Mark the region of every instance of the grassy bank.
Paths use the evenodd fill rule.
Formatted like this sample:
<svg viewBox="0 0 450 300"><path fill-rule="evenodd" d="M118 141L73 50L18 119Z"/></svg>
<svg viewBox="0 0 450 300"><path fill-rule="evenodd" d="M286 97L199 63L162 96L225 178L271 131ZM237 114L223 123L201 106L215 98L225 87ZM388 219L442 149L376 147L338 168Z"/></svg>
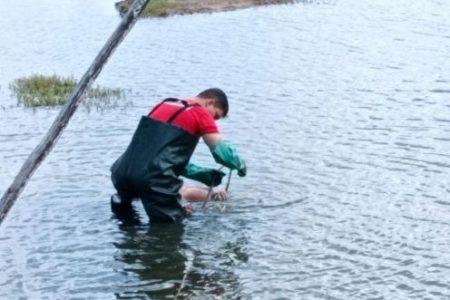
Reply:
<svg viewBox="0 0 450 300"><path fill-rule="evenodd" d="M161 17L178 14L188 14L204 12L212 12L238 9L261 5L288 3L293 3L293 0L152 0L140 16L147 17ZM126 13L133 2L133 0L124 0L116 3L115 5L120 14L122 15Z"/></svg>
<svg viewBox="0 0 450 300"><path fill-rule="evenodd" d="M66 78L55 75L50 76L38 75L31 75L33 76L16 79L9 86L10 89L17 98L19 104L27 107L50 106L62 105L66 102L71 92L75 89L77 82L73 77ZM93 104L95 100L98 101L100 106L111 103L111 100L123 98L124 96L124 90L117 88L112 89L97 86L89 89L86 93L86 98L89 104Z"/></svg>

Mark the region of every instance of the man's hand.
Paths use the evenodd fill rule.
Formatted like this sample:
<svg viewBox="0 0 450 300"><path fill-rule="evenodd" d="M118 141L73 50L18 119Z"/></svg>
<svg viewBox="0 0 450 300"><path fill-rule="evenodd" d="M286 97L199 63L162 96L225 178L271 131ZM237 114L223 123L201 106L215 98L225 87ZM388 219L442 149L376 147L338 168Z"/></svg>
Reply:
<svg viewBox="0 0 450 300"><path fill-rule="evenodd" d="M228 200L229 196L229 195L226 191L222 190L221 190L212 193L212 199L216 201L224 201Z"/></svg>
<svg viewBox="0 0 450 300"><path fill-rule="evenodd" d="M220 170L209 168L201 167L196 165L190 162L184 170L181 175L187 178L201 182L209 186L216 186L221 184L223 178L226 174Z"/></svg>
<svg viewBox="0 0 450 300"><path fill-rule="evenodd" d="M216 187L222 183L222 181L223 177L226 175L225 173L219 170L215 169L211 169L209 170L210 184L208 185Z"/></svg>
<svg viewBox="0 0 450 300"><path fill-rule="evenodd" d="M247 172L247 168L244 160L241 159L241 166L238 170L238 176L242 177L246 176Z"/></svg>
<svg viewBox="0 0 450 300"><path fill-rule="evenodd" d="M235 146L229 143L221 142L209 148L216 162L222 165L227 167L232 170L238 170L238 174L241 178L246 175L247 171L245 162L238 154Z"/></svg>

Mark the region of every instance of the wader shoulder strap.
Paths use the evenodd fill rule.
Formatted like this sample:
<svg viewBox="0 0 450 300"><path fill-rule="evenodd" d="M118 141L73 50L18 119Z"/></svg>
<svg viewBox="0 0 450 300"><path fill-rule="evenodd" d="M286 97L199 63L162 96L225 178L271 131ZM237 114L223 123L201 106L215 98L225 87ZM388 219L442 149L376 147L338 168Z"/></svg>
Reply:
<svg viewBox="0 0 450 300"><path fill-rule="evenodd" d="M163 104L166 102L175 102L179 101L178 99L174 98L167 98L162 101L152 109L148 115L149 116L151 116L153 113L155 111Z"/></svg>
<svg viewBox="0 0 450 300"><path fill-rule="evenodd" d="M188 104L187 102L183 100L179 100L183 105L183 107L182 107L178 110L169 118L167 122L170 123L172 123L179 114L184 111L188 108L192 106L193 105Z"/></svg>
<svg viewBox="0 0 450 300"><path fill-rule="evenodd" d="M159 108L163 103L168 102L181 102L183 105L183 107L182 107L176 111L175 112L167 121L167 123L172 123L179 114L184 111L188 108L199 104L190 105L187 101L174 98L168 98L164 100L155 107L153 109L149 114L149 116L151 116L153 112Z"/></svg>

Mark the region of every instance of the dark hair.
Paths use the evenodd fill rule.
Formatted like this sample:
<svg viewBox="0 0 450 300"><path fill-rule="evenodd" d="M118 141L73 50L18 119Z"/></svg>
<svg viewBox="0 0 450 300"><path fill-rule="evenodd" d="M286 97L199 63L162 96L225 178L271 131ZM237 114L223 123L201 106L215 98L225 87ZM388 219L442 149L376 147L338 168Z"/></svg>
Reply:
<svg viewBox="0 0 450 300"><path fill-rule="evenodd" d="M223 117L226 117L228 113L229 108L227 96L226 95L221 89L217 88L211 88L203 91L197 95L197 97L205 99L215 99L215 105L221 109L223 110Z"/></svg>

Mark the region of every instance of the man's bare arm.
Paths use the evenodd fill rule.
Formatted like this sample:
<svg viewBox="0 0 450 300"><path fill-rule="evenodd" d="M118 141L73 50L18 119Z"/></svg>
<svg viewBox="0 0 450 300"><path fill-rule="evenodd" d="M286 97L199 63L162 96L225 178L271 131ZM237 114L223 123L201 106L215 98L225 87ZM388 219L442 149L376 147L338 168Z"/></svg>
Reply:
<svg viewBox="0 0 450 300"><path fill-rule="evenodd" d="M209 134L204 134L202 137L205 143L210 147L211 147L220 143L223 139L222 135L219 133L213 133Z"/></svg>

